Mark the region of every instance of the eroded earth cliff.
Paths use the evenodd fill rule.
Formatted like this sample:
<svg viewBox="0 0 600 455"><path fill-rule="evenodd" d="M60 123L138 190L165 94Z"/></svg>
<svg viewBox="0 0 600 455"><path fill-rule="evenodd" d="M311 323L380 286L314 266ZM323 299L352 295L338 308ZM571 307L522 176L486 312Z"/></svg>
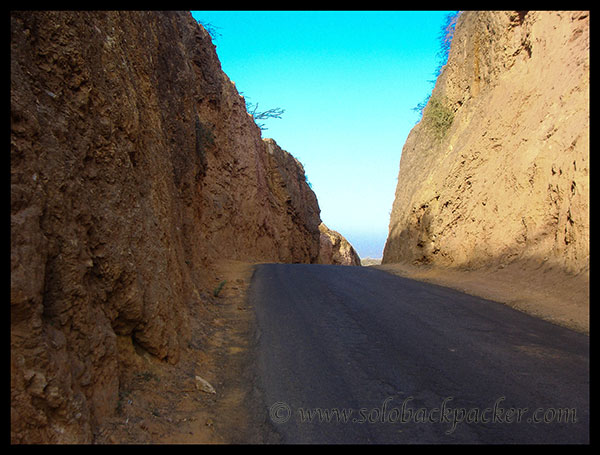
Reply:
<svg viewBox="0 0 600 455"><path fill-rule="evenodd" d="M264 141L235 86L222 71L209 34L186 12L15 12L11 13L11 441L16 442L90 442L96 440L98 427L124 403L122 386L134 353L147 355L170 365L178 364L182 350L199 345L191 333L191 324L201 324L200 309L212 298L214 283L213 263L218 260L293 262L316 262L319 256L319 209L316 197L307 184L302 166L272 140Z"/></svg>
<svg viewBox="0 0 600 455"><path fill-rule="evenodd" d="M358 254L350 243L338 232L329 228L323 223L319 224L320 236L320 250L318 263L325 264L361 266L361 260Z"/></svg>
<svg viewBox="0 0 600 455"><path fill-rule="evenodd" d="M424 264L470 270L501 268L519 262L523 264L522 275L526 289L528 271L555 270L556 287L564 279L587 274L589 267L589 12L551 11L486 12L466 11L459 15L447 63L437 81L421 120L410 133L402 152L396 193L390 220L390 228L382 263Z"/></svg>

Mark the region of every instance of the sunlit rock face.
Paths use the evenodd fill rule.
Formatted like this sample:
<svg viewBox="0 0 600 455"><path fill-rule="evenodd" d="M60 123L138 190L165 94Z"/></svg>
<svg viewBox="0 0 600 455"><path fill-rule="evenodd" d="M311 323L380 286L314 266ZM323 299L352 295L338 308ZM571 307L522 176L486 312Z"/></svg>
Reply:
<svg viewBox="0 0 600 455"><path fill-rule="evenodd" d="M494 12L467 11L459 16L447 64L438 79L422 119L411 132L402 151L397 187L383 263L404 262L468 268L478 268L522 261L541 266L559 268L570 274L587 271L589 264L589 12L546 11Z"/></svg>
<svg viewBox="0 0 600 455"><path fill-rule="evenodd" d="M330 229L323 223L319 224L320 236L320 244L319 263L324 264L359 266L362 264L359 256L347 239L338 232Z"/></svg>

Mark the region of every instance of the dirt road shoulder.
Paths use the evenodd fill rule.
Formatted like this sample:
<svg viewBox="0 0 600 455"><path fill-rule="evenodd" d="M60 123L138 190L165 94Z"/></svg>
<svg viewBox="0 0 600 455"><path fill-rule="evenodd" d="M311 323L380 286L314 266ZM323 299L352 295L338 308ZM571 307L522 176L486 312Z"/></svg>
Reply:
<svg viewBox="0 0 600 455"><path fill-rule="evenodd" d="M576 276L569 275L563 271L526 264L514 263L505 266L480 270L464 270L426 266L415 266L408 264L385 264L373 266L378 269L401 276L448 287L476 296L506 304L516 309L566 327L589 334L589 273L583 273Z"/></svg>

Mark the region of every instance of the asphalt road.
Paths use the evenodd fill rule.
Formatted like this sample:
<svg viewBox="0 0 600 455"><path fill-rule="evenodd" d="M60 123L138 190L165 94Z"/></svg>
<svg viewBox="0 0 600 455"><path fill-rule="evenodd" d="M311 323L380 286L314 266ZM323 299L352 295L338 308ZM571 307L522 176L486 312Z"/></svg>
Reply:
<svg viewBox="0 0 600 455"><path fill-rule="evenodd" d="M505 305L474 297L446 288L402 278L372 268L294 264L267 264L256 267L247 300L254 309L257 323L256 373L265 425L255 431L268 432L280 443L463 443L589 443L589 337L521 313Z"/></svg>

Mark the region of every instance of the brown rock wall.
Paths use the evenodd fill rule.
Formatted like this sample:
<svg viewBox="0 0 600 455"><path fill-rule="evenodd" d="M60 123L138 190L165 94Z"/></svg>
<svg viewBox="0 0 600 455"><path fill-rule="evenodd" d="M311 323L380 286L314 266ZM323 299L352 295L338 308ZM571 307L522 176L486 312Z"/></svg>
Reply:
<svg viewBox="0 0 600 455"><path fill-rule="evenodd" d="M517 261L558 268L570 274L585 272L589 266L589 14L585 12L482 12L468 11L459 17L448 61L437 82L422 120L411 132L403 149L396 193L390 221L390 229L382 263L403 262L469 268L493 267ZM451 124L436 120L449 111Z"/></svg>
<svg viewBox="0 0 600 455"><path fill-rule="evenodd" d="M186 12L55 12L11 12L11 441L16 442L91 442L100 423L115 412L119 402L120 378L130 362L127 352L143 352L174 365L190 339L189 318L212 290L211 266L218 259L257 261L315 262L319 249L319 210L316 198L305 182L304 170L272 142L264 142L234 85L222 71L210 37Z"/></svg>
<svg viewBox="0 0 600 455"><path fill-rule="evenodd" d="M359 256L350 243L338 232L330 229L323 223L319 224L320 236L320 241L319 264L325 264L359 266L362 264Z"/></svg>

